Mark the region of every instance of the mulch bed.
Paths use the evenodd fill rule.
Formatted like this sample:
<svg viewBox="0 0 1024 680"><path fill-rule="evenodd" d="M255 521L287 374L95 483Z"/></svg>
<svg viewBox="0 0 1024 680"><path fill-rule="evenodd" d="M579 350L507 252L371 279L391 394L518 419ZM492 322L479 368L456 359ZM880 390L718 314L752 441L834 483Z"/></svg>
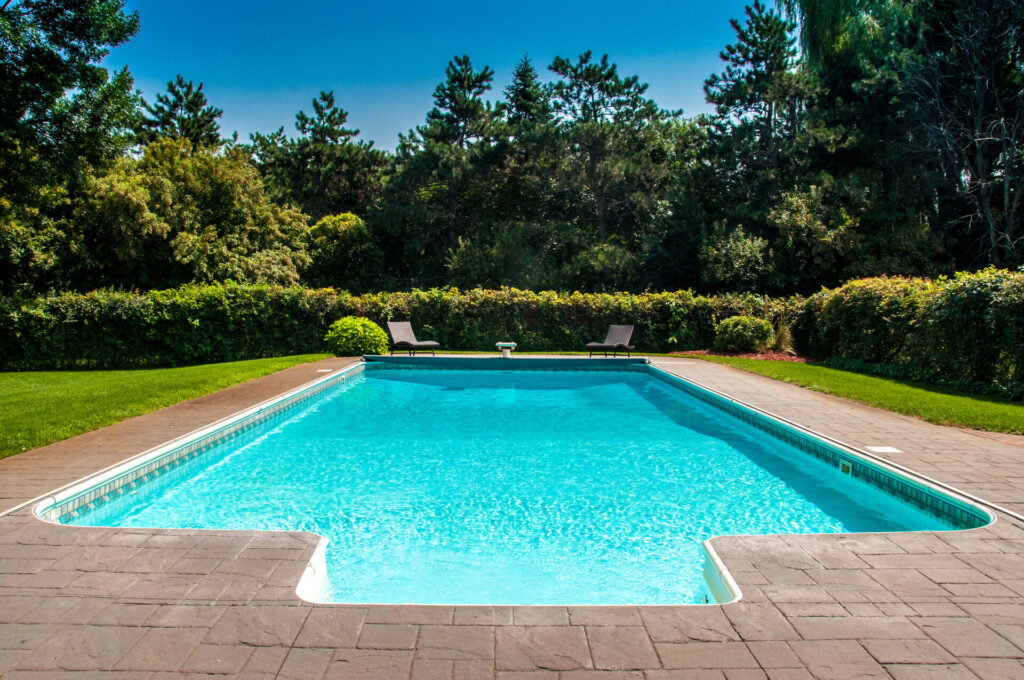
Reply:
<svg viewBox="0 0 1024 680"><path fill-rule="evenodd" d="M814 363L813 360L784 352L772 351L768 351L745 353L739 353L719 352L708 350L692 350L690 351L673 352L670 354L681 356L719 356L752 359L784 361L802 363Z"/></svg>

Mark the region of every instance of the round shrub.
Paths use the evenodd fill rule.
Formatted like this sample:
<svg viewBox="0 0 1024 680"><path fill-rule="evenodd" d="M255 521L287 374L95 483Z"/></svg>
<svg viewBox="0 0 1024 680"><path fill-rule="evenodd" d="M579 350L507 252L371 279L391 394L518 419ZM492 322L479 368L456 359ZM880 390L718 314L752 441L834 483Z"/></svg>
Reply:
<svg viewBox="0 0 1024 680"><path fill-rule="evenodd" d="M338 356L354 356L383 354L388 350L389 342L388 336L382 328L369 319L351 316L347 316L339 319L331 325L324 339L328 349Z"/></svg>
<svg viewBox="0 0 1024 680"><path fill-rule="evenodd" d="M725 351L754 351L765 347L772 342L774 335L771 324L765 319L746 316L734 316L725 319L715 326L716 333L714 346L716 350Z"/></svg>

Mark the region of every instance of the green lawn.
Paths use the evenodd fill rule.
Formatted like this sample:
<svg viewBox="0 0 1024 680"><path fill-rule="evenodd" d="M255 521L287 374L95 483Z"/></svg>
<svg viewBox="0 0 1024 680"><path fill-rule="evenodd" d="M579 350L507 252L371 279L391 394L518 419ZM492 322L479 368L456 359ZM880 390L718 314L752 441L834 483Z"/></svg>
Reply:
<svg viewBox="0 0 1024 680"><path fill-rule="evenodd" d="M968 394L923 383L879 377L812 364L792 362L701 355L689 357L724 364L817 391L842 397L880 408L920 418L930 422L1000 432L1024 433L1024 403L993 397Z"/></svg>
<svg viewBox="0 0 1024 680"><path fill-rule="evenodd" d="M75 371L41 371L0 373L0 459L167 406L293 366L327 357L324 353L276 358L162 369Z"/></svg>

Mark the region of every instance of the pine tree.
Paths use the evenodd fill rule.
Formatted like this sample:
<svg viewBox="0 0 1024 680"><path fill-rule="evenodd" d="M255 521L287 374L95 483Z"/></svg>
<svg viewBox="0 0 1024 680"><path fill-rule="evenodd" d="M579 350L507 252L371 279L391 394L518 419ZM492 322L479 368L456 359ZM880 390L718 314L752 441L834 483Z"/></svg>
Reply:
<svg viewBox="0 0 1024 680"><path fill-rule="evenodd" d="M222 116L223 110L210 105L203 91L204 84L200 83L197 88L192 81L186 81L179 73L175 80L167 82L167 94L157 94L155 102L151 105L146 102L145 109L150 116L141 116L137 133L137 140L142 144L147 144L160 137L171 137L189 140L195 147L221 146L220 128L216 120Z"/></svg>
<svg viewBox="0 0 1024 680"><path fill-rule="evenodd" d="M737 35L736 43L727 46L720 56L727 65L724 73L711 75L704 84L707 101L715 105L718 122L723 125L739 125L749 122L755 126L762 147L769 157L769 162L774 163L780 126L791 121L786 116L796 104L792 97L795 89L792 83L796 54L795 39L792 34L796 24L788 22L776 12L766 9L758 0L746 8L747 21L742 26L736 18L729 20Z"/></svg>
<svg viewBox="0 0 1024 680"><path fill-rule="evenodd" d="M543 124L552 121L552 112L550 98L548 93L540 82L537 73L528 57L524 56L518 63L513 73L513 80L505 90L506 101L504 105L507 120L513 125L526 124Z"/></svg>
<svg viewBox="0 0 1024 680"><path fill-rule="evenodd" d="M303 110L296 114L296 129L313 144L344 144L359 135L360 131L345 128L348 116L348 112L337 106L333 91L326 92L321 91L320 96L312 101L313 115L309 116Z"/></svg>
<svg viewBox="0 0 1024 680"><path fill-rule="evenodd" d="M314 223L326 216L349 212L363 215L372 197L380 188L382 169L386 162L386 155L372 148L373 142L354 141L360 130L345 128L349 113L337 106L333 91L323 92L312 103L313 111L311 115L301 111L296 116L296 127L301 136L296 139L289 139L282 128L269 135L257 133L251 135L254 160L264 177L269 191L276 200L298 204Z"/></svg>
<svg viewBox="0 0 1024 680"><path fill-rule="evenodd" d="M586 51L574 63L563 57L556 57L548 68L562 78L552 86L553 106L567 140L575 165L572 171L582 183L582 191L591 197L598 227L597 238L602 243L606 240L610 228L615 226L610 212L613 187L630 172L621 165L631 156L641 157L637 150L646 146L644 139L648 128L676 114L660 110L654 101L645 96L648 84L639 82L638 76L620 77L615 64L605 55L598 61L594 61L592 51Z"/></svg>
<svg viewBox="0 0 1024 680"><path fill-rule="evenodd" d="M465 149L472 143L488 136L491 131L490 124L494 118L494 112L489 104L482 99L482 95L490 89L494 71L485 65L481 71L475 71L468 55L460 55L451 60L446 69L446 80L436 87L433 95L435 106L426 116L426 125L417 129L425 139Z"/></svg>

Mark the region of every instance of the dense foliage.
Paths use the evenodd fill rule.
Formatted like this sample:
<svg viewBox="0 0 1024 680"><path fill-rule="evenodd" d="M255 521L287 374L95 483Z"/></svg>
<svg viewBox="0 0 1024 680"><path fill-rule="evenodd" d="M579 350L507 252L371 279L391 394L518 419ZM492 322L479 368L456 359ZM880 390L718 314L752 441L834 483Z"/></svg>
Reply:
<svg viewBox="0 0 1024 680"><path fill-rule="evenodd" d="M715 337L714 348L721 351L749 352L766 348L774 340L774 334L772 326L767 320L748 316L733 316L723 320L715 325Z"/></svg>
<svg viewBox="0 0 1024 680"><path fill-rule="evenodd" d="M436 289L354 296L331 289L223 284L134 293L101 290L84 294L62 293L24 301L0 303L0 367L7 369L176 365L295 354L328 349L323 338L332 323L343 316L363 317L381 326L388 320L411 320L422 336L438 340L445 349L492 351L495 340L516 341L522 351L581 349L586 342L602 339L611 323L635 323L634 343L642 352L711 346L716 321L735 315L757 315L779 324L794 313L798 299L774 299L753 295L696 296L689 292L634 294L538 293L514 289L486 290ZM695 329L686 343L669 343L681 326Z"/></svg>
<svg viewBox="0 0 1024 680"><path fill-rule="evenodd" d="M935 281L886 277L853 281L833 290L824 290L809 298L799 313L792 330L797 350L839 366L887 375L929 381L971 391L999 393L1019 399L1024 397L1024 288L1024 273L990 268L974 274L962 273Z"/></svg>
<svg viewBox="0 0 1024 680"><path fill-rule="evenodd" d="M329 350L339 356L347 356L380 355L386 353L390 345L388 336L381 327L368 319L351 316L346 316L334 322L329 328L324 340Z"/></svg>
<svg viewBox="0 0 1024 680"><path fill-rule="evenodd" d="M112 74L98 64L111 48L124 43L138 30L138 15L123 12L123 0L7 0L0 7L0 295L28 287L38 290L67 287L61 274L74 237L68 221L86 169L120 157L127 150L139 104L128 69Z"/></svg>
<svg viewBox="0 0 1024 680"><path fill-rule="evenodd" d="M325 334L335 320L348 316L364 318L382 326L388 320L411 320L423 336L438 340L445 349L490 351L497 339L515 341L523 351L580 350L586 342L600 340L611 323L635 324L633 340L641 353L717 347L740 350L771 344L774 335L790 330L798 352L836 365L945 384L970 391L1024 396L1024 272L991 269L934 280L900 277L860 279L806 298L776 298L751 294L695 295L690 291L604 294L533 292L510 288L494 290L437 289L355 295L332 289L230 284L195 285L138 294L104 290L84 294L64 293L20 301L0 300L0 369L177 365L325 351Z"/></svg>
<svg viewBox="0 0 1024 680"><path fill-rule="evenodd" d="M194 282L220 281L296 283L299 269L306 261L301 241L306 229L304 216L293 208L281 207L266 198L258 173L237 149L221 155L207 154L182 138L161 138L147 146L141 158L123 158L103 173L89 173L83 190L84 198L75 211L75 257L69 257L68 277L75 287L87 289L102 286L150 288Z"/></svg>
<svg viewBox="0 0 1024 680"><path fill-rule="evenodd" d="M994 265L1012 268L1024 265L1024 6L1019 0L784 0L779 12L756 1L732 24L736 39L721 52L723 68L704 83L713 114L688 118L657 105L637 75L621 74L607 55L555 56L544 71L524 56L503 93L492 93L495 71L463 54L449 62L422 125L401 136L396 153L380 151L359 138L334 92L322 92L294 118L297 135L254 133L248 145L220 136L218 109L198 85L177 75L152 102L140 101L127 70L111 74L99 64L109 48L128 41L140 24L120 0L9 0L0 10L0 295L26 295L107 285L132 290L229 279L331 285L354 292L444 286L632 292L689 288L706 292L747 291L776 295L806 294L862 276L932 276ZM175 158L167 139L184 150Z"/></svg>

